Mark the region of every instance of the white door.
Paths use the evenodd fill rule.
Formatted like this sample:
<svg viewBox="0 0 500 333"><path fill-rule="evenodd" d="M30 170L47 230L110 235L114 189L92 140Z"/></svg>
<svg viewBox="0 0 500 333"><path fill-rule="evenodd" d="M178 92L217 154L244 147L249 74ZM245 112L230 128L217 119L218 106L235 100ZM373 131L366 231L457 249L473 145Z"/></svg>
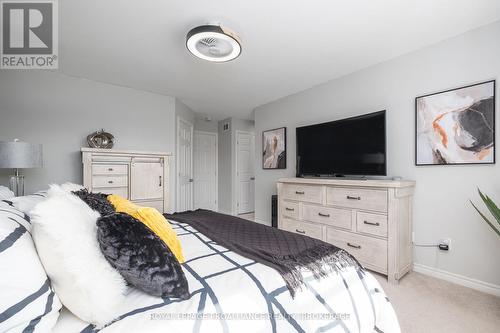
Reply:
<svg viewBox="0 0 500 333"><path fill-rule="evenodd" d="M237 143L236 150L236 166L237 172L236 176L237 198L237 214L242 214L252 212L254 211L254 188L255 184L254 169L254 158L255 152L254 145L255 138L253 133L236 131L236 138Z"/></svg>
<svg viewBox="0 0 500 333"><path fill-rule="evenodd" d="M194 136L194 209L202 208L217 211L217 163L218 159L217 144L217 134L208 132L195 131Z"/></svg>
<svg viewBox="0 0 500 333"><path fill-rule="evenodd" d="M193 156L193 147L192 143L193 139L193 125L185 120L178 118L177 127L177 205L177 211L179 212L193 209L193 166L192 162Z"/></svg>

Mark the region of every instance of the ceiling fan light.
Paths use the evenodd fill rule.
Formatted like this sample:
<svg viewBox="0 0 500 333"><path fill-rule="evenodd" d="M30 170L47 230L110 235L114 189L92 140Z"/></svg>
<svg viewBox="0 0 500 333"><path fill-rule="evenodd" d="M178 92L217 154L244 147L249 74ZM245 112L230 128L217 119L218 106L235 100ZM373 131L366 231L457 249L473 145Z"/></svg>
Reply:
<svg viewBox="0 0 500 333"><path fill-rule="evenodd" d="M191 29L186 36L186 47L193 55L201 59L213 62L225 62L233 60L241 54L242 49L240 39L235 33L228 29L217 25L204 25Z"/></svg>

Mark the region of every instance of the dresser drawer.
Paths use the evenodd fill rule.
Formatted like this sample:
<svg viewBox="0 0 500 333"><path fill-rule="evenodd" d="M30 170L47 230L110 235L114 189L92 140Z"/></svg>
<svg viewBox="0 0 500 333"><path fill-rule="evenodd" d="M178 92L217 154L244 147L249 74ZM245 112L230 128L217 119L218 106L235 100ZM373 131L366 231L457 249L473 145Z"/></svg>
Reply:
<svg viewBox="0 0 500 333"><path fill-rule="evenodd" d="M95 187L103 188L112 187L126 187L128 184L128 177L126 176L114 176L112 175L106 176L102 175L104 176L93 176L92 179L92 186Z"/></svg>
<svg viewBox="0 0 500 333"><path fill-rule="evenodd" d="M387 212L388 198L386 190L367 189L332 187L327 187L327 204L347 207L384 212Z"/></svg>
<svg viewBox="0 0 500 333"><path fill-rule="evenodd" d="M312 224L310 223L297 221L285 218L284 218L282 222L282 229L288 231L304 235L322 240L324 240L323 233L323 227L319 225Z"/></svg>
<svg viewBox="0 0 500 333"><path fill-rule="evenodd" d="M297 202L285 201L282 201L282 206L281 211L283 216L289 217L294 219L298 219L299 217L299 205Z"/></svg>
<svg viewBox="0 0 500 333"><path fill-rule="evenodd" d="M117 187L113 188L112 187L108 188L95 188L91 191L97 193L102 193L110 195L113 194L117 195L124 198L128 199L128 188L126 187Z"/></svg>
<svg viewBox="0 0 500 333"><path fill-rule="evenodd" d="M386 215L377 214L362 212L357 211L357 216L356 222L357 228L357 232L383 237L387 237L387 225L388 219Z"/></svg>
<svg viewBox="0 0 500 333"><path fill-rule="evenodd" d="M299 201L317 203L322 203L323 195L323 187L321 186L302 185L294 184L283 184L282 193L284 199L296 200Z"/></svg>
<svg viewBox="0 0 500 333"><path fill-rule="evenodd" d="M92 167L92 173L94 176L97 175L127 175L128 173L128 165L124 164L93 164Z"/></svg>
<svg viewBox="0 0 500 333"><path fill-rule="evenodd" d="M326 241L336 246L344 249L350 253L364 265L369 268L385 273L387 272L387 241L370 237L342 231L328 227L327 230Z"/></svg>
<svg viewBox="0 0 500 333"><path fill-rule="evenodd" d="M352 226L352 214L351 210L340 209L322 206L311 205L309 204L304 204L302 208L302 219L308 221L321 223L333 226L350 230Z"/></svg>

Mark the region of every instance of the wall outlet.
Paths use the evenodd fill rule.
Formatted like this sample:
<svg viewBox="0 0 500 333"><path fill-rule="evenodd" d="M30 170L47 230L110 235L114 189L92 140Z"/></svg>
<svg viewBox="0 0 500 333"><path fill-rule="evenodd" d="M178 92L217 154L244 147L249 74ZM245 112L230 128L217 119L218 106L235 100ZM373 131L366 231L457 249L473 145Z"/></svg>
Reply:
<svg viewBox="0 0 500 333"><path fill-rule="evenodd" d="M438 243L440 245L445 245L448 247L448 251L450 249L451 245L451 239L449 238L442 238L444 239L440 239Z"/></svg>

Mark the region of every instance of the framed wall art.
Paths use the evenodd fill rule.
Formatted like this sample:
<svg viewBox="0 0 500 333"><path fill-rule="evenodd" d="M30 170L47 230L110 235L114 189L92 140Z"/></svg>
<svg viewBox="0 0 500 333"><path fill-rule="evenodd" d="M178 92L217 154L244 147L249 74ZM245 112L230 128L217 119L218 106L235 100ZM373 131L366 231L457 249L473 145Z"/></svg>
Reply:
<svg viewBox="0 0 500 333"><path fill-rule="evenodd" d="M495 164L495 80L418 97L415 101L416 122L415 151L415 162L416 166L427 165L485 164Z"/></svg>
<svg viewBox="0 0 500 333"><path fill-rule="evenodd" d="M263 169L286 169L286 127L279 128L265 131L264 130L262 135L263 153L262 152L263 159L262 161Z"/></svg>

